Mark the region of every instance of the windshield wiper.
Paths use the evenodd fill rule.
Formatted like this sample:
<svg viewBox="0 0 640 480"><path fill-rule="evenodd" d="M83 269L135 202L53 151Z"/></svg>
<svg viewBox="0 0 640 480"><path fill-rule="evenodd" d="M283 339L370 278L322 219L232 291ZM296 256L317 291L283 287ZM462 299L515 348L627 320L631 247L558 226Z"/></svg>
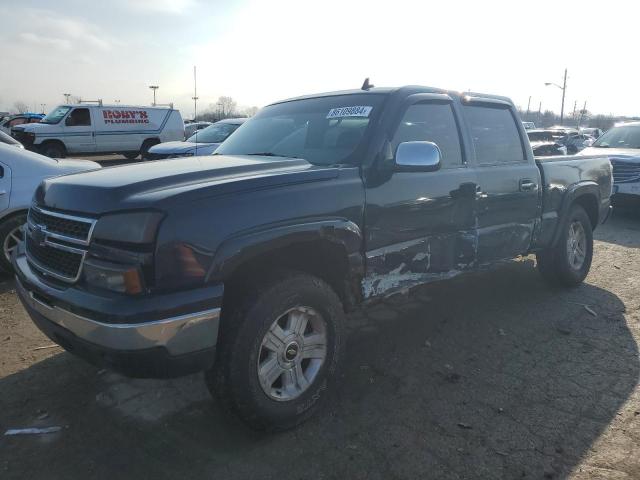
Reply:
<svg viewBox="0 0 640 480"><path fill-rule="evenodd" d="M608 145L593 145L593 147L598 148L612 148Z"/></svg>

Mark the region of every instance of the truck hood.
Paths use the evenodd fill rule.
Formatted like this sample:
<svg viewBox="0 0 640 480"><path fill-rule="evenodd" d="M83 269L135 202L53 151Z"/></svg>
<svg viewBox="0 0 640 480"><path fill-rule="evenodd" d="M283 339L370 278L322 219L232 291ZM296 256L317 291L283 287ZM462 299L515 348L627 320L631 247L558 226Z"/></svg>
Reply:
<svg viewBox="0 0 640 480"><path fill-rule="evenodd" d="M39 205L61 210L98 216L102 213L145 208L168 209L172 202L186 202L214 196L220 196L259 189L272 188L298 183L327 180L338 177L338 168L315 166L302 159L280 158L256 156L215 156L183 158L140 163L102 169L43 181L36 191L35 200Z"/></svg>
<svg viewBox="0 0 640 480"><path fill-rule="evenodd" d="M634 161L635 160L640 162L640 149L622 148L607 148L589 147L581 151L580 151L578 155L591 155L606 156L610 158L610 159L617 158Z"/></svg>
<svg viewBox="0 0 640 480"><path fill-rule="evenodd" d="M188 153L197 153L197 155L207 155L212 153L221 143L200 143L174 141L172 142L165 142L154 146L149 149L149 153L153 154L168 155L182 155Z"/></svg>

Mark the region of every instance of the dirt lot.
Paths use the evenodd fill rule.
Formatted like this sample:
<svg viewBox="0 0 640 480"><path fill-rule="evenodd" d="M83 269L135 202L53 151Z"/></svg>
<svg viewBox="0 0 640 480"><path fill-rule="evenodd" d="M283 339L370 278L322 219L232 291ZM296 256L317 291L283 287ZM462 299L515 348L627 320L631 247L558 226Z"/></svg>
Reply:
<svg viewBox="0 0 640 480"><path fill-rule="evenodd" d="M227 478L329 479L506 478L640 479L640 404L638 343L640 327L640 216L616 214L598 233L594 263L588 282L573 291L551 290L542 283L530 260L514 262L489 271L426 287L351 316L347 356L342 387L321 415L297 430L277 435L256 434L222 413L206 392L199 375L172 381L129 380L112 373L100 371L56 348L36 349L51 344L29 321L15 296L11 279L0 284L0 436L9 428L39 426L64 426L59 433L35 436L0 437L0 479Z"/></svg>

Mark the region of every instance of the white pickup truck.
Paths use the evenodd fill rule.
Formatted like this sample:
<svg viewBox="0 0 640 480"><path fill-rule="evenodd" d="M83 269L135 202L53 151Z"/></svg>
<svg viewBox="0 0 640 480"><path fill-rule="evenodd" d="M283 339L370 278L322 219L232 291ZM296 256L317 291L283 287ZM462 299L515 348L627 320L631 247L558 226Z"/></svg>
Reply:
<svg viewBox="0 0 640 480"><path fill-rule="evenodd" d="M184 125L180 112L169 106L158 106L150 107L142 106L104 105L100 101L95 104L84 103L60 105L43 118L41 122L13 127L10 133L27 148L53 158L63 158L68 154L120 153L131 159L144 154L154 145L164 142L182 140L184 133Z"/></svg>

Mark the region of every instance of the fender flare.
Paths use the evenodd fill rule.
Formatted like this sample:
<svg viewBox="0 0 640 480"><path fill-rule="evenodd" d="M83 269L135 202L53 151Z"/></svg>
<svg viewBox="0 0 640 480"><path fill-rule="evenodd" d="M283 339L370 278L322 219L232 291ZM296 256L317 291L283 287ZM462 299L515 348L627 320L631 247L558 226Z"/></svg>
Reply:
<svg viewBox="0 0 640 480"><path fill-rule="evenodd" d="M576 199L585 195L592 195L596 198L597 205L600 205L600 186L594 181L581 181L581 182L571 185L565 194L559 212L559 220L553 238L551 245L556 246L564 226L568 220L570 210ZM601 220L598 217L596 224Z"/></svg>
<svg viewBox="0 0 640 480"><path fill-rule="evenodd" d="M252 259L271 251L299 243L321 240L343 247L347 256L348 268L352 271L364 271L364 258L362 253L363 237L360 227L352 221L344 219L328 219L322 220L274 226L263 229L255 230L231 237L221 243L216 251L210 268L206 275L205 282L217 279L221 280L227 278L241 265Z"/></svg>

